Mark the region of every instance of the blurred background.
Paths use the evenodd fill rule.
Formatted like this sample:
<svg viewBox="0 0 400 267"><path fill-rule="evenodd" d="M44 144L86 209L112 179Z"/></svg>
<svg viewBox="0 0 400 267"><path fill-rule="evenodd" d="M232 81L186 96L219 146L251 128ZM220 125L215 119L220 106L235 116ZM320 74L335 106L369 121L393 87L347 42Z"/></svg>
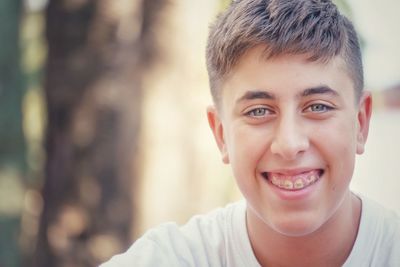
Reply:
<svg viewBox="0 0 400 267"><path fill-rule="evenodd" d="M204 54L209 23L230 1L218 0L23 0L0 0L0 267L31 266L94 266L123 251L148 228L170 220L183 223L194 214L204 212L240 198L228 166L223 165L206 120L206 107L210 102ZM370 135L365 154L359 157L351 186L354 191L372 198L400 213L400 176L396 168L399 164L400 137L400 35L398 31L400 4L397 0L368 1L356 0L336 1L341 9L352 18L361 36L364 56L366 87L374 93L374 107Z"/></svg>

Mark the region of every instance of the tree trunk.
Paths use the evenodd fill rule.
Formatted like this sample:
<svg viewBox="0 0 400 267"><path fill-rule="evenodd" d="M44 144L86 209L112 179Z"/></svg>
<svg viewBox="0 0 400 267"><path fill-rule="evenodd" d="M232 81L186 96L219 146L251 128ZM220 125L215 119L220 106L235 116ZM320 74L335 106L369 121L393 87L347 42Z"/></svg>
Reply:
<svg viewBox="0 0 400 267"><path fill-rule="evenodd" d="M134 190L138 172L138 167L135 161L141 115L142 77L148 68L154 46L153 34L164 0L117 1L111 0L71 1L51 0L46 12L48 55L45 86L48 114L46 144L47 160L45 168L46 177L43 190L44 205L39 232L35 266L94 266L105 260L110 256L127 248L131 241L130 234L134 219Z"/></svg>

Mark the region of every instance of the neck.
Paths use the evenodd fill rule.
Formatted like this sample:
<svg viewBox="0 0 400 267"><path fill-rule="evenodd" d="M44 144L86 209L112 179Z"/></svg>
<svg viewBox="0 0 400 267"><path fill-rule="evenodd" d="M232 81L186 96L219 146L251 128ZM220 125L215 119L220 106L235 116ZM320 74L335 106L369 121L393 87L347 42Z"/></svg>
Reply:
<svg viewBox="0 0 400 267"><path fill-rule="evenodd" d="M342 266L349 255L356 239L361 213L361 200L353 194L349 192L338 209L319 229L308 235L299 237L293 237L284 235L275 231L255 215L247 212L247 221L250 240L255 256L261 265L270 267L279 266L296 266L300 267L305 266Z"/></svg>

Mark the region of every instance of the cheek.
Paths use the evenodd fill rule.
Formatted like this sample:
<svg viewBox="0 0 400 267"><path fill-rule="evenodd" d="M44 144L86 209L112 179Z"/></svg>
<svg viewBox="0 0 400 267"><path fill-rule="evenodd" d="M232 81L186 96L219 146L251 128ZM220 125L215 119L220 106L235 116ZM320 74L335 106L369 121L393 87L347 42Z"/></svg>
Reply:
<svg viewBox="0 0 400 267"><path fill-rule="evenodd" d="M265 133L262 129L255 129L250 127L246 127L242 126L231 130L232 135L230 137L228 141L228 151L230 160L235 177L238 179L238 182L244 183L253 179L256 174L260 161L265 153L267 145L268 139Z"/></svg>
<svg viewBox="0 0 400 267"><path fill-rule="evenodd" d="M348 120L345 120L340 123L334 124L330 127L320 127L314 134L314 140L318 140L318 144L319 150L327 164L330 172L334 179L330 179L332 183L338 185L338 183L345 184L349 182L352 176L355 164L356 148L356 127L352 121Z"/></svg>

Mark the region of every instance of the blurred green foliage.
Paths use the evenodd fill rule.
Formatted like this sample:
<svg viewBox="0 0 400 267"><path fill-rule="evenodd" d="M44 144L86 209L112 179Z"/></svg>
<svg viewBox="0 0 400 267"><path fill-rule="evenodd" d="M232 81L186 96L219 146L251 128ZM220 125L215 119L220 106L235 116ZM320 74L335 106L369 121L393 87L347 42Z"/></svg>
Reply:
<svg viewBox="0 0 400 267"><path fill-rule="evenodd" d="M0 2L0 34L2 41L0 44L0 108L1 106L0 118L0 201L3 205L0 205L0 266L11 267L16 266L20 266L20 253L18 247L18 238L20 227L20 215L23 195L18 193L22 192L20 186L27 168L25 157L26 153L25 141L22 126L22 101L25 91L25 85L20 63L20 48L19 43L20 25L20 21L22 6L22 2L14 0L4 0Z"/></svg>
<svg viewBox="0 0 400 267"><path fill-rule="evenodd" d="M26 170L25 149L24 138L22 128L22 112L21 105L25 88L20 63L19 33L21 8L21 2L14 0L4 0L0 2L0 35L2 40L7 40L0 43L0 105L1 109L0 116L0 138L1 142L0 157L0 166L4 164L10 164L21 170Z"/></svg>
<svg viewBox="0 0 400 267"><path fill-rule="evenodd" d="M41 180L42 157L43 113L43 102L41 94L43 67L46 53L42 35L44 24L42 12L27 12L24 8L21 0L1 0L0 5L0 57L0 188L0 267L7 267L21 266L27 251L23 248L26 243L21 223L21 217L24 211L24 204L25 190L30 187L38 187Z"/></svg>
<svg viewBox="0 0 400 267"><path fill-rule="evenodd" d="M9 267L14 267L21 266L19 248L17 241L18 240L19 232L20 219L17 217L6 217L0 216L0 227L1 231L0 242L0 266Z"/></svg>

